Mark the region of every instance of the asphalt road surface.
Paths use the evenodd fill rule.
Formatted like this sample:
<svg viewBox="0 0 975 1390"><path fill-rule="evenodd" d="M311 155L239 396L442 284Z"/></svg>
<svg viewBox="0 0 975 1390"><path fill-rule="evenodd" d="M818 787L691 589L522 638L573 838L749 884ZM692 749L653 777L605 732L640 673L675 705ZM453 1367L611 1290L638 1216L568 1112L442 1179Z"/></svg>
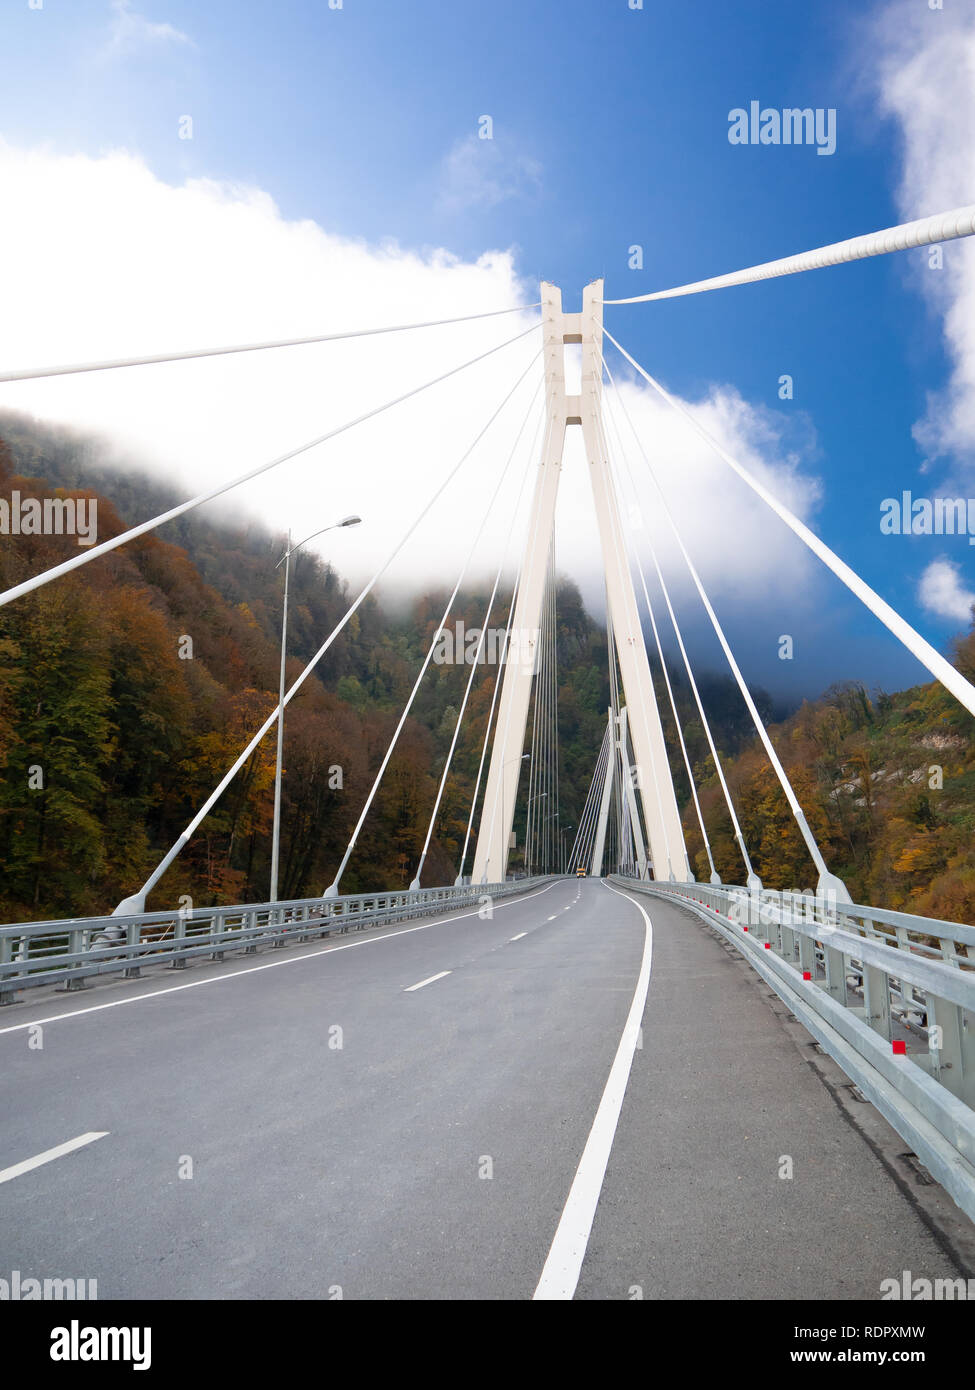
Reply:
<svg viewBox="0 0 975 1390"><path fill-rule="evenodd" d="M878 1298L884 1277L969 1277L971 1226L937 1187L922 1187L899 1155L905 1147L869 1105L859 1105L745 963L685 910L592 881L560 880L544 890L498 904L490 921L468 911L376 932L109 983L83 993L35 992L0 1013L0 1276L97 1279L98 1298L473 1299Z"/></svg>

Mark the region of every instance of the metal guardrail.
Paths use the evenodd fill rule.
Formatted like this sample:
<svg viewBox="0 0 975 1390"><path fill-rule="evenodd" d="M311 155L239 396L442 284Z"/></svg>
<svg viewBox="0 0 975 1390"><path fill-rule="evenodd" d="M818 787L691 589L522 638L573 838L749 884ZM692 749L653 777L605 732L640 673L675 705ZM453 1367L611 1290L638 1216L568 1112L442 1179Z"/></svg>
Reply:
<svg viewBox="0 0 975 1390"><path fill-rule="evenodd" d="M138 978L146 965L184 969L188 960L205 955L220 960L230 950L254 955L261 946L273 948L425 916L464 906L477 907L501 898L530 891L552 880L548 875L496 884L459 886L253 904L164 911L117 917L99 917L15 924L0 926L0 1005L15 1003L17 991L34 986L62 984L70 991L88 988L91 977L123 971L126 978Z"/></svg>
<svg viewBox="0 0 975 1390"><path fill-rule="evenodd" d="M842 902L808 893L754 892L740 886L640 881L615 875L613 881L631 890L680 903L731 941L912 1148L970 1218L975 1221L975 927ZM895 1023L927 1045L925 1049L907 1050L906 1039L895 1039Z"/></svg>

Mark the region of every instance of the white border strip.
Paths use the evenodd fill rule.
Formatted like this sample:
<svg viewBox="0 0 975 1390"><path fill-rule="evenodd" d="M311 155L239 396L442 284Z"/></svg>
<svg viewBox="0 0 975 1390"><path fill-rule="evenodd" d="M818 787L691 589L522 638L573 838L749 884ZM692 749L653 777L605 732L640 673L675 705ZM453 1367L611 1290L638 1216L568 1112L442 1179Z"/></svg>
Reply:
<svg viewBox="0 0 975 1390"><path fill-rule="evenodd" d="M578 1282L624 1098L635 1050L638 1042L651 974L653 933L651 920L641 904L620 890L604 884L611 891L628 900L640 911L645 923L644 951L639 975L628 1015L612 1067L544 1267L532 1300L572 1300Z"/></svg>

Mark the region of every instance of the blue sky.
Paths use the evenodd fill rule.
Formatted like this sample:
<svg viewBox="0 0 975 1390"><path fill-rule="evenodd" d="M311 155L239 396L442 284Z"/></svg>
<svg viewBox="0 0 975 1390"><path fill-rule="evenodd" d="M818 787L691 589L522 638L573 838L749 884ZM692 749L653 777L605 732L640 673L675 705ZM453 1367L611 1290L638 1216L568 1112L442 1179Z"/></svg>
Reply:
<svg viewBox="0 0 975 1390"><path fill-rule="evenodd" d="M40 11L18 1L3 6L0 66L0 132L11 145L94 155L120 147L140 154L157 177L173 185L198 176L266 189L286 219L312 219L330 233L417 249L444 248L465 261L508 248L525 283L546 278L564 286L566 308L577 308L582 285L602 274L609 298L668 287L897 223L922 189L905 188L905 123L880 109L877 26L906 12L905 5L853 8L844 0L784 5L752 0L650 1L634 12L625 0L345 0L340 11L319 0L280 0L275 5L174 0L45 0ZM665 303L607 309L607 325L637 357L684 399L698 400L716 384L734 388L754 408L768 407L822 489L814 523L824 537L938 646L965 624L920 605L917 587L926 565L942 556L957 564L960 585L975 587L973 555L964 538L882 537L879 502L906 487L927 495L970 493L972 451L957 446L929 465L912 431L952 373L940 303L925 290L926 252L917 252ZM764 615L738 614L736 630L752 675L779 689L812 693L845 674L890 687L923 678L919 667L830 579L826 603L804 617L804 661L785 671L771 653L790 616L771 591ZM735 147L728 142L728 112L755 99L768 107L836 108L837 150L826 158L810 147ZM959 203L975 198L970 115L945 107L942 130L970 187ZM910 17L925 42L935 25L960 22L913 0ZM495 127L490 151L476 141L478 117L488 114ZM795 378L795 401L779 401L776 383L783 372ZM957 244L944 251L949 273L970 250ZM728 565L752 563L728 536ZM193 140L176 139L177 120L193 117ZM643 270L628 269L628 247L643 247Z"/></svg>

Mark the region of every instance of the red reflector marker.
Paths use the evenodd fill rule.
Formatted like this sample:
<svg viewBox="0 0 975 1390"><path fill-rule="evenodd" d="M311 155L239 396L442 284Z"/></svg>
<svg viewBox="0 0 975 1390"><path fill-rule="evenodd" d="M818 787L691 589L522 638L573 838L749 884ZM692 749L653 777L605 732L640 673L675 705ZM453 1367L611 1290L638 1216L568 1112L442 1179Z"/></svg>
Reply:
<svg viewBox="0 0 975 1390"><path fill-rule="evenodd" d="M811 980L811 972L807 971L803 971L803 977L802 975L803 980L807 981Z"/></svg>
<svg viewBox="0 0 975 1390"><path fill-rule="evenodd" d="M764 945L764 949L769 950L770 950L770 943L765 941Z"/></svg>
<svg viewBox="0 0 975 1390"><path fill-rule="evenodd" d="M892 1040L892 1050L894 1055L906 1055L906 1042L902 1040Z"/></svg>

